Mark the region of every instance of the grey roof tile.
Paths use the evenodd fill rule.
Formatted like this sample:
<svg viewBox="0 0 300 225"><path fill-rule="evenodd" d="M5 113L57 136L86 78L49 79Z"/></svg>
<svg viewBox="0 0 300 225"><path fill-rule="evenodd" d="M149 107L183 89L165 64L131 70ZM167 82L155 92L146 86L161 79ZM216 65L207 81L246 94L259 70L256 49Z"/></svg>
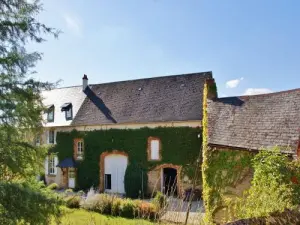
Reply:
<svg viewBox="0 0 300 225"><path fill-rule="evenodd" d="M202 120L202 103L204 82L208 78L212 78L212 72L199 73L159 77L135 80L90 85L91 89L98 98L98 102L102 102L102 110L104 106L106 112L110 112L111 117L118 123L123 123L173 121L198 120ZM88 98L86 98L71 125L91 125L110 124L115 123L110 119Z"/></svg>
<svg viewBox="0 0 300 225"><path fill-rule="evenodd" d="M247 149L255 149L259 150L262 147L268 147L279 146L283 149L289 147L294 153L299 145L300 130L300 89L294 90L261 95L221 98L214 101L209 100L208 105L208 129L209 133L208 140L209 144L225 146L229 146Z"/></svg>

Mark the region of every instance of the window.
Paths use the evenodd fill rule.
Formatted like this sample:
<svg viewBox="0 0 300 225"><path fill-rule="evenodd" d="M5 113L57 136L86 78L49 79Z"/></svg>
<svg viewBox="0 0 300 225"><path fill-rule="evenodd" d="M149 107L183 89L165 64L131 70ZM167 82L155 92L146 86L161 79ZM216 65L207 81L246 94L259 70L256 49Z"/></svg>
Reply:
<svg viewBox="0 0 300 225"><path fill-rule="evenodd" d="M48 144L55 144L55 134L54 130L49 130L48 133Z"/></svg>
<svg viewBox="0 0 300 225"><path fill-rule="evenodd" d="M148 142L148 160L160 160L160 140L157 138L153 137L149 137Z"/></svg>
<svg viewBox="0 0 300 225"><path fill-rule="evenodd" d="M72 107L70 107L66 112L65 110L65 114L66 120L72 120Z"/></svg>
<svg viewBox="0 0 300 225"><path fill-rule="evenodd" d="M47 164L48 169L47 174L52 175L56 175L57 171L57 170L56 166L58 162L57 157L58 156L51 154L53 155L49 155L48 158L48 163L47 161L48 165Z"/></svg>
<svg viewBox="0 0 300 225"><path fill-rule="evenodd" d="M75 172L74 168L69 168L68 171L68 178L75 178Z"/></svg>
<svg viewBox="0 0 300 225"><path fill-rule="evenodd" d="M77 144L77 159L82 159L83 157L83 141L78 141Z"/></svg>
<svg viewBox="0 0 300 225"><path fill-rule="evenodd" d="M54 122L54 105L53 105L48 108L47 117L47 121L50 122Z"/></svg>
<svg viewBox="0 0 300 225"><path fill-rule="evenodd" d="M105 174L105 179L104 177L105 183L105 188L106 190L110 190L111 188L111 174Z"/></svg>
<svg viewBox="0 0 300 225"><path fill-rule="evenodd" d="M72 103L64 103L61 107L61 111L65 111L65 116L66 120L72 120Z"/></svg>

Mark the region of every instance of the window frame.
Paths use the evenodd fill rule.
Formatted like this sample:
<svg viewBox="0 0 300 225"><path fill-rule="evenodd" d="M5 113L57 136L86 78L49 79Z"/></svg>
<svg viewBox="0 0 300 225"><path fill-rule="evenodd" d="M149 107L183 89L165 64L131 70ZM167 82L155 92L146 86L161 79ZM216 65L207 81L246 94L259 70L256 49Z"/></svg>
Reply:
<svg viewBox="0 0 300 225"><path fill-rule="evenodd" d="M104 189L107 190L111 190L112 189L111 174L105 174L104 177Z"/></svg>
<svg viewBox="0 0 300 225"><path fill-rule="evenodd" d="M47 122L54 122L54 116L55 108L56 107L52 106L48 108L47 115ZM53 114L52 117L53 118L50 118L51 112Z"/></svg>
<svg viewBox="0 0 300 225"><path fill-rule="evenodd" d="M67 109L69 110L65 110L65 118L68 122L68 120L72 120L73 118L73 114L72 105ZM68 115L68 113L69 111L70 115Z"/></svg>
<svg viewBox="0 0 300 225"><path fill-rule="evenodd" d="M84 156L85 152L84 154L85 149L84 144L84 139L82 138L76 138L74 139L73 150L73 156L74 160L83 160L84 158Z"/></svg>
<svg viewBox="0 0 300 225"><path fill-rule="evenodd" d="M162 156L161 155L161 142L160 138L156 137L149 137L148 140L148 147L147 151L148 155L148 161L161 161ZM152 156L153 155L152 152L152 141L158 141L158 158L153 159Z"/></svg>
<svg viewBox="0 0 300 225"><path fill-rule="evenodd" d="M82 159L83 157L84 151L83 144L83 140L81 140L77 142L77 159ZM79 150L80 148L80 152Z"/></svg>
<svg viewBox="0 0 300 225"><path fill-rule="evenodd" d="M52 154L48 156L48 175L56 175L56 168L55 164L56 160L55 157L57 157L56 155Z"/></svg>
<svg viewBox="0 0 300 225"><path fill-rule="evenodd" d="M55 144L55 130L50 129L49 131L48 129L48 135L47 140L48 138L48 144ZM53 131L53 142L50 142L50 133L52 133Z"/></svg>

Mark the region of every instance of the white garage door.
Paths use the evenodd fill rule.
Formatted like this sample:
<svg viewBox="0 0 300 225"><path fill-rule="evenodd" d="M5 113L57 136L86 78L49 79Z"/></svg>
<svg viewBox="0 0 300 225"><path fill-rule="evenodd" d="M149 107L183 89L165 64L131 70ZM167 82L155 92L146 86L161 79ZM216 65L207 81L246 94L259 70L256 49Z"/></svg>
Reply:
<svg viewBox="0 0 300 225"><path fill-rule="evenodd" d="M123 155L117 154L113 154L106 156L104 160L104 187L106 192L117 193L125 193L124 184L124 179L125 173L127 166L127 157Z"/></svg>

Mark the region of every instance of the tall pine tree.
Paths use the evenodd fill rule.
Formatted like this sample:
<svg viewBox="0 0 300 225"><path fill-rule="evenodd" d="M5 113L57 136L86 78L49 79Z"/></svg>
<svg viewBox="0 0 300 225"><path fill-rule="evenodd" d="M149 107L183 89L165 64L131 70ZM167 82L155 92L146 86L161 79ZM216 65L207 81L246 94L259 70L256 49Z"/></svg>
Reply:
<svg viewBox="0 0 300 225"><path fill-rule="evenodd" d="M34 70L37 61L41 59L41 53L37 52L28 52L26 47L29 42L41 43L44 41L43 36L49 34L57 37L58 31L39 22L35 17L42 11L42 6L39 1L13 0L0 0L0 224L9 224L24 223L28 222L32 224L46 224L50 217L59 214L59 203L55 197L39 184L35 182L34 178L41 169L43 160L45 156L45 150L37 147L32 144L33 137L41 131L42 115L44 108L42 104L41 90L53 88L53 84L46 82L40 82L33 78Z"/></svg>

